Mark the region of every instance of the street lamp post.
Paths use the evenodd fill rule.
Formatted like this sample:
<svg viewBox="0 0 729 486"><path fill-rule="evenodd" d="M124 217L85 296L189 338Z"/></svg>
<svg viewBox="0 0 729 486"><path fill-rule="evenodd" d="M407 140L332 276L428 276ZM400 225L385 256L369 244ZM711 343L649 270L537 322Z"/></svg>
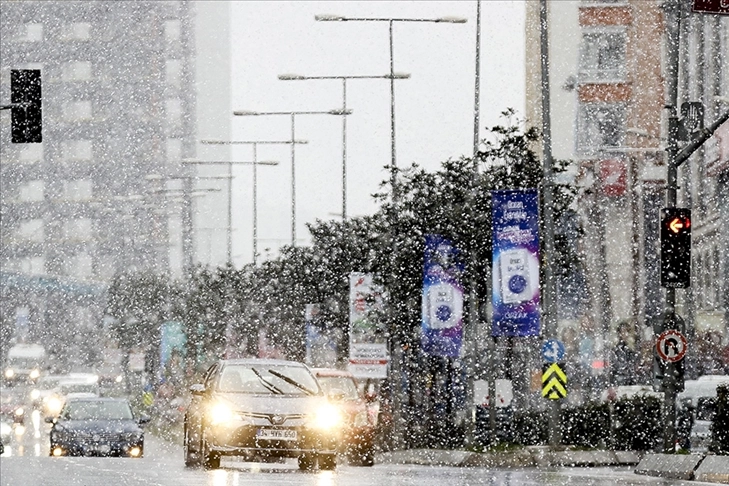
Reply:
<svg viewBox="0 0 729 486"><path fill-rule="evenodd" d="M228 179L228 196L227 215L228 221L227 244L227 262L232 265L232 177L232 165L252 165L255 173L257 165L262 165L273 166L278 165L278 161L257 161L254 151L254 156L252 161L212 161L190 160L182 160L183 164L198 165L219 165L223 164L228 166L228 175L222 177Z"/></svg>
<svg viewBox="0 0 729 486"><path fill-rule="evenodd" d="M460 24L468 22L465 18L451 17L429 18L405 18L391 17L387 18L369 17L347 17L336 15L316 15L314 20L321 21L350 22L384 22L388 23L389 29L389 60L390 72L388 78L390 81L390 117L391 125L390 129L391 135L391 167L392 171L391 180L391 186L393 201L397 200L396 193L396 174L395 169L397 165L396 160L395 129L395 95L394 82L396 78L394 68L394 54L393 27L395 23L405 22L428 23L441 23Z"/></svg>
<svg viewBox="0 0 729 486"><path fill-rule="evenodd" d="M384 18L356 17L347 17L335 15L316 15L315 20L320 21L351 22L387 22L389 29L390 104L391 178L390 183L392 194L392 203L398 203L396 148L395 139L395 96L394 83L395 79L394 58L393 25L397 22L440 23L462 24L468 21L463 18L450 17L432 18L398 18L394 17ZM402 402L402 389L397 389L392 392L395 428L394 433L396 442L400 442L402 438L403 420L399 409ZM395 263L397 252L395 220L393 219L390 226L392 251L390 259ZM393 354L392 359L393 367L391 374L396 375L401 373L401 363ZM397 318L397 306L403 304L395 300L392 317L393 321ZM391 343L392 349L396 349L398 343Z"/></svg>
<svg viewBox="0 0 729 486"><path fill-rule="evenodd" d="M345 116L351 114L351 110L347 111L341 110L317 111L275 111L263 112L239 110L233 112L233 116L266 116L281 115L290 116L291 124L291 178L292 182L291 191L291 234L292 246L296 246L296 205L295 182L295 147L296 143L295 132L295 119L297 115L328 115Z"/></svg>
<svg viewBox="0 0 729 486"><path fill-rule="evenodd" d="M309 143L305 140L283 141L230 141L208 140L204 140L200 143L214 145L235 145L239 144L252 145L253 153L253 185L252 189L253 205L253 234L252 238L253 250L253 261L254 267L257 263L257 258L258 254L257 247L258 242L257 229L257 169L258 165L276 165L279 163L266 163L257 161L257 146L260 144L304 144Z"/></svg>
<svg viewBox="0 0 729 486"><path fill-rule="evenodd" d="M392 76L395 79L408 79L410 74L396 73L392 75L341 75L319 76L305 76L293 74L283 74L279 75L279 80L334 80L338 79L342 81L342 111L347 112L347 80L354 79L390 79ZM347 158L347 117L343 115L342 120L342 218L344 221L347 217L347 166L346 162Z"/></svg>

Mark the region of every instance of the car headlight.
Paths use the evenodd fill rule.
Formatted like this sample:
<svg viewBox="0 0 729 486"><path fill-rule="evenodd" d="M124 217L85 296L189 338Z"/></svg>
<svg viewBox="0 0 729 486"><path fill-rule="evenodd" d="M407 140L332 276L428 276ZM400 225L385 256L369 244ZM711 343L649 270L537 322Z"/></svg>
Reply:
<svg viewBox="0 0 729 486"><path fill-rule="evenodd" d="M30 394L31 399L33 400L37 400L40 396L40 391L37 389L33 389Z"/></svg>
<svg viewBox="0 0 729 486"><path fill-rule="evenodd" d="M221 402L217 402L211 407L209 412L210 422L212 425L216 425L234 420L235 416L229 406Z"/></svg>
<svg viewBox="0 0 729 486"><path fill-rule="evenodd" d="M320 405L314 414L312 424L315 428L323 430L330 430L342 424L343 422L343 418L341 410L336 406L327 402L326 404Z"/></svg>
<svg viewBox="0 0 729 486"><path fill-rule="evenodd" d="M21 407L20 407L15 410L15 414L16 416L20 416L24 415L25 410Z"/></svg>
<svg viewBox="0 0 729 486"><path fill-rule="evenodd" d="M5 377L9 379L12 378L15 374L14 370L10 368L9 368L5 370Z"/></svg>
<svg viewBox="0 0 729 486"><path fill-rule="evenodd" d="M46 410L49 415L58 415L62 408L62 401L58 398L54 396L51 396L46 403Z"/></svg>
<svg viewBox="0 0 729 486"><path fill-rule="evenodd" d="M40 371L37 369L33 369L30 373L30 375L29 375L31 379L37 379L40 375Z"/></svg>

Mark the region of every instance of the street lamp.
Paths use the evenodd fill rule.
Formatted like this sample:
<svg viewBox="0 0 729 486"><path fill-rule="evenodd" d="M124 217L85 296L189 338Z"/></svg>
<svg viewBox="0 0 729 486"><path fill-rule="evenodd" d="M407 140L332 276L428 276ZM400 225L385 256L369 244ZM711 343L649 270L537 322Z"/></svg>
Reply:
<svg viewBox="0 0 729 486"><path fill-rule="evenodd" d="M347 111L347 80L352 79L390 79L391 77L395 79L406 79L410 78L410 74L398 73L391 75L362 75L318 76L306 76L294 74L282 74L278 76L280 80L333 80L338 79L342 81L342 88L343 100L342 111ZM345 220L347 216L346 202L347 200L346 194L347 190L347 172L346 168L347 150L347 137L346 133L347 117L343 115L342 120L342 215L342 219Z"/></svg>
<svg viewBox="0 0 729 486"><path fill-rule="evenodd" d="M325 111L272 111L264 112L241 110L233 111L233 116L270 116L281 115L290 116L291 124L291 179L292 183L291 190L291 234L292 246L296 246L296 208L295 185L295 147L296 143L295 130L295 119L297 115L326 115L345 116L351 114L352 110L343 110L336 109Z"/></svg>
<svg viewBox="0 0 729 486"><path fill-rule="evenodd" d="M241 144L252 145L253 151L253 188L252 192L253 200L253 233L252 237L253 249L253 261L254 267L257 263L257 245L258 241L257 230L257 165L278 165L278 162L275 163L257 162L257 145L262 144L306 144L309 142L304 140L284 141L231 141L209 140L202 140L201 143L211 145L230 145Z"/></svg>
<svg viewBox="0 0 729 486"><path fill-rule="evenodd" d="M397 22L440 23L461 24L466 23L468 19L457 17L447 16L435 18L404 18L392 17L388 18L368 17L347 17L329 14L315 15L315 20L320 21L353 22L387 22L389 26L389 50L390 72L388 79L390 79L390 99L391 139L391 164L392 168L391 183L393 201L396 201L396 175L395 171L396 165L395 130L395 103L394 82L396 78L394 68L393 25Z"/></svg>
<svg viewBox="0 0 729 486"><path fill-rule="evenodd" d="M228 221L227 244L227 262L232 265L232 177L232 165L236 164L241 165L253 165L255 175L257 165L264 165L273 166L278 165L278 161L258 161L254 153L254 157L252 161L210 161L192 160L188 159L182 161L183 164L200 165L207 165L224 164L228 166L228 175L224 177L228 180L228 194L227 217Z"/></svg>

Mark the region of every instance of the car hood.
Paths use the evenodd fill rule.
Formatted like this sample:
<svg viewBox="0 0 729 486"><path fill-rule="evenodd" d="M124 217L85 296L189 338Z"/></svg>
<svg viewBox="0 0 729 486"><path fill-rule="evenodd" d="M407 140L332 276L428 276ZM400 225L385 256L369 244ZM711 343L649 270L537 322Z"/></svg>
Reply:
<svg viewBox="0 0 729 486"><path fill-rule="evenodd" d="M107 433L116 434L141 432L142 430L137 423L131 420L69 420L60 422L55 427L61 426L68 431L92 433Z"/></svg>
<svg viewBox="0 0 729 486"><path fill-rule="evenodd" d="M232 393L217 393L214 397L228 403L235 411L258 414L303 415L313 413L317 407L327 400L322 396L296 395L254 394Z"/></svg>

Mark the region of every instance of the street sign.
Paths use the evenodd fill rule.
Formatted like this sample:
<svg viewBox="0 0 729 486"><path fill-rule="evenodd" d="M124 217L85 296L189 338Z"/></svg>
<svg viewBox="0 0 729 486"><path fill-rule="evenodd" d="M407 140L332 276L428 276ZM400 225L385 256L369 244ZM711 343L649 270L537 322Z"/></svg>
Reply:
<svg viewBox="0 0 729 486"><path fill-rule="evenodd" d="M548 364L548 363L543 366L542 384L542 396L552 400L563 398L566 398L567 394L566 386L567 382L567 376L561 369L560 364L556 363Z"/></svg>
<svg viewBox="0 0 729 486"><path fill-rule="evenodd" d="M725 15L729 15L729 0L693 0L692 11L697 12L714 14Z"/></svg>
<svg viewBox="0 0 729 486"><path fill-rule="evenodd" d="M565 349L564 345L561 341L554 339L549 339L543 343L541 350L542 356L545 362L550 363L554 363L562 361L564 357L565 353Z"/></svg>
<svg viewBox="0 0 729 486"><path fill-rule="evenodd" d="M677 330L670 329L662 333L658 338L656 344L656 349L659 356L664 362L677 362L683 359L685 355L687 347L687 342L685 337Z"/></svg>

